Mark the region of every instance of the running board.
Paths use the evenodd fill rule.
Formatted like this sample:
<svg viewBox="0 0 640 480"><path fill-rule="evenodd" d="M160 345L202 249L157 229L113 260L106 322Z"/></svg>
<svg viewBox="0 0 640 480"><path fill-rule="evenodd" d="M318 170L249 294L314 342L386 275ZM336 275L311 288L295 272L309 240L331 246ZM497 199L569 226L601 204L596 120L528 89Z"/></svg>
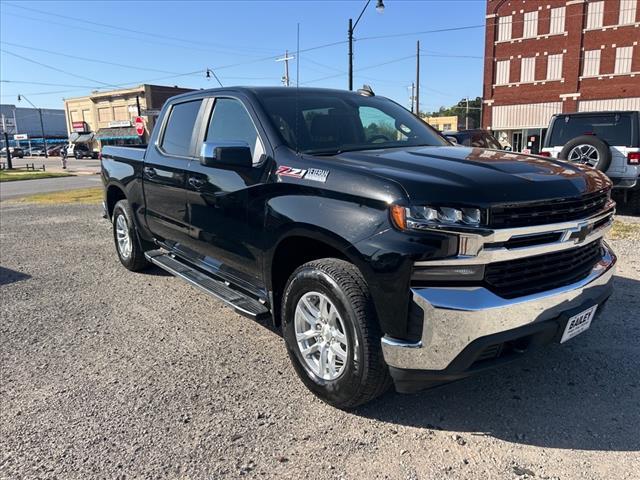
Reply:
<svg viewBox="0 0 640 480"><path fill-rule="evenodd" d="M213 278L171 256L166 250L159 249L151 251L145 252L145 257L152 263L172 274L199 288L220 300L240 314L253 319L260 320L270 315L269 310L260 302L240 292L229 287L222 281Z"/></svg>

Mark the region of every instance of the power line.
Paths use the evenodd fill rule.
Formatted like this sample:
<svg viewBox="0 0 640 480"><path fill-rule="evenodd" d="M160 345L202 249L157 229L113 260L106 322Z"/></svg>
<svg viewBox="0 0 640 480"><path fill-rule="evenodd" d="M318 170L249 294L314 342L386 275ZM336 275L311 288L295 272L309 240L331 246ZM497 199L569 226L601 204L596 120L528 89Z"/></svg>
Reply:
<svg viewBox="0 0 640 480"><path fill-rule="evenodd" d="M50 50L32 47L4 41L0 41L3 44L34 51L42 52L74 59L84 61L103 64L125 68L172 74L176 74L177 72L168 71L140 66L124 64L102 60L63 53Z"/></svg>
<svg viewBox="0 0 640 480"><path fill-rule="evenodd" d="M120 31L162 39L167 39L194 45L209 45L223 48L237 55L240 50L230 49L225 45L218 44L200 40L196 40L160 34L153 32L144 31L139 29L134 29L116 25L98 22L82 18L65 15L37 9L32 7L28 7L5 2L6 5L16 8L41 14L51 17L51 16L69 20L78 21L83 23ZM250 47L252 50L273 51L277 51L274 49L270 49ZM41 21L43 20L35 19Z"/></svg>
<svg viewBox="0 0 640 480"><path fill-rule="evenodd" d="M365 70L367 70L394 63L395 63L412 58L411 59L415 58L414 54L409 56L406 56L394 59L384 62L364 67L358 69L355 73ZM343 76L348 74L344 73L336 74L308 81L302 83L306 84L313 83L320 81Z"/></svg>

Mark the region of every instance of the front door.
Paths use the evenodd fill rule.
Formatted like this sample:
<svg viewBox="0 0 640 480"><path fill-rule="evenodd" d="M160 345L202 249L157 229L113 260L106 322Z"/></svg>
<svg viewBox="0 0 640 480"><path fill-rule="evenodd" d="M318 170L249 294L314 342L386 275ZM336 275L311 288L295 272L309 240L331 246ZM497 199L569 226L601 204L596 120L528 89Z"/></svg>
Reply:
<svg viewBox="0 0 640 480"><path fill-rule="evenodd" d="M172 106L158 142L147 149L143 171L143 184L146 208L145 217L148 227L156 238L172 248L183 243L190 233L188 213L186 203L186 175L188 166L195 154L195 135L194 131L202 104L202 99L180 103Z"/></svg>
<svg viewBox="0 0 640 480"><path fill-rule="evenodd" d="M250 148L253 158L253 167L243 167L223 165L213 167L203 165L195 160L191 162L186 182L190 229L188 248L196 254L203 267L209 269L240 285L262 285L260 249L256 247L261 224L261 215L249 219L249 206L253 188L264 182L267 171L264 136L259 134L257 118L251 115L241 100L234 98L218 98L209 100L210 119L202 140L211 143L245 142Z"/></svg>

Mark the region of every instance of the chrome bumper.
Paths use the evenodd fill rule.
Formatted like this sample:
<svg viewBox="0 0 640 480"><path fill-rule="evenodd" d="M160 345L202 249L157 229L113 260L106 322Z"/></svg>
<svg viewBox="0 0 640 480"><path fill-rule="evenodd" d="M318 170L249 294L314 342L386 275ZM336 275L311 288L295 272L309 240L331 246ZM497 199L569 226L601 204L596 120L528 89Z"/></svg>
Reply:
<svg viewBox="0 0 640 480"><path fill-rule="evenodd" d="M482 287L465 287L455 288L433 287L412 289L413 300L424 310L422 339L418 342L409 342L385 336L382 340L382 347L385 360L389 366L401 369L424 370L444 370L470 343L479 338L555 318L567 311L599 298L609 289L615 267L616 257L603 241L604 255L587 277L575 283L552 290L513 299L505 299Z"/></svg>

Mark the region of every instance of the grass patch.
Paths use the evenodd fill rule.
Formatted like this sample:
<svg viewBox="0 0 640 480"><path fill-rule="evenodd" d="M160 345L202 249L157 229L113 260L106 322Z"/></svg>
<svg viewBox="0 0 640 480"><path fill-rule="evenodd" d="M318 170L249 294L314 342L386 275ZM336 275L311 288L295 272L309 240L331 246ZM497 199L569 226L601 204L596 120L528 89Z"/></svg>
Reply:
<svg viewBox="0 0 640 480"><path fill-rule="evenodd" d="M4 182L26 180L39 179L46 178L65 177L74 176L68 173L57 173L41 171L12 170L10 171L4 170L0 170L0 182Z"/></svg>
<svg viewBox="0 0 640 480"><path fill-rule="evenodd" d="M608 233L608 237L615 240L619 239L640 238L640 224L636 223L628 223L615 219L612 228Z"/></svg>
<svg viewBox="0 0 640 480"><path fill-rule="evenodd" d="M67 204L71 203L84 204L91 204L100 203L103 199L103 187L93 187L91 188L77 189L65 191L45 193L27 196L12 200L9 202L24 203L53 204Z"/></svg>

